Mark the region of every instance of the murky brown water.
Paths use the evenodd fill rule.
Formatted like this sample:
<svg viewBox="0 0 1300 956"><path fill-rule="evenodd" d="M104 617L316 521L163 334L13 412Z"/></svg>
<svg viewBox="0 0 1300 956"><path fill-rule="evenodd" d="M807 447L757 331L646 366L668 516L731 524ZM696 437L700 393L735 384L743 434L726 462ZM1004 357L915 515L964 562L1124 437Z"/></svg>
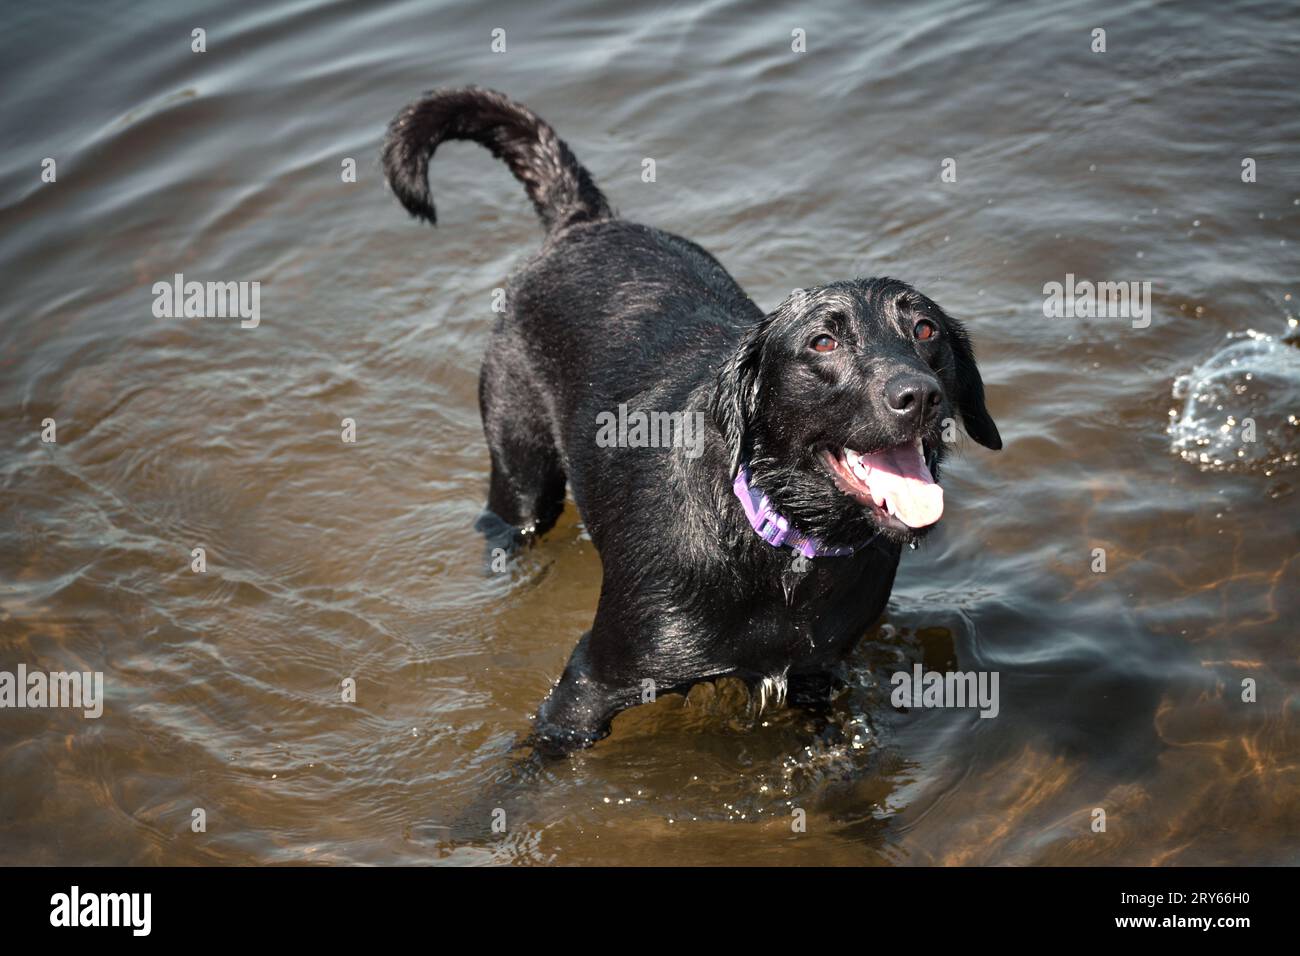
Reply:
<svg viewBox="0 0 1300 956"><path fill-rule="evenodd" d="M614 863L1298 863L1300 855L1300 680L1296 627L1300 354L1294 346L1300 211L1299 21L1281 4L1132 4L1113 16L1057 4L818 5L798 15L774 4L682 3L634 12L596 1L563 9L408 3L386 6L305 3L230 5L33 4L10 12L3 38L5 143L0 148L0 488L0 669L104 671L106 705L97 721L68 710L0 709L0 860L6 863L499 862ZM574 512L508 576L487 573L472 523L484 500L488 463L476 406L477 369L491 319L491 291L540 236L522 191L486 153L464 144L442 150L433 168L441 229L413 225L382 188L376 157L383 125L422 88L470 81L506 90L550 119L626 216L686 234L713 250L765 308L797 286L866 273L908 278L973 327L1005 451L971 450L948 470L948 515L926 548L906 553L885 625L865 639L829 729L788 708L754 718L729 684L626 713L598 747L551 768L506 837L446 849L435 829L483 793L592 616L599 562ZM1001 672L1001 714L891 709L884 677L913 662ZM152 284L180 272L188 279L261 282L261 321L154 318ZM1067 277L1152 282L1152 320L1044 318L1043 285ZM1257 421L1257 443L1236 440L1243 417ZM507 29L507 53L488 51L492 28ZM807 30L808 53L790 53L791 29ZM807 833L791 833L791 807L807 810ZM340 182L343 158L357 159L358 183ZM208 52L190 52L192 28L206 28ZM1090 52L1092 28L1107 29L1107 52ZM657 159L657 183L641 182L642 158ZM57 160L57 182L40 182L42 158ZM357 421L357 443L339 440L343 417ZM946 157L957 159L957 183L939 182ZM1257 703L1241 702L1243 677L1257 681ZM189 570L197 546L207 549L207 573ZM339 701L346 677L357 680L356 704ZM1242 158L1257 160L1257 182L1242 182Z"/></svg>

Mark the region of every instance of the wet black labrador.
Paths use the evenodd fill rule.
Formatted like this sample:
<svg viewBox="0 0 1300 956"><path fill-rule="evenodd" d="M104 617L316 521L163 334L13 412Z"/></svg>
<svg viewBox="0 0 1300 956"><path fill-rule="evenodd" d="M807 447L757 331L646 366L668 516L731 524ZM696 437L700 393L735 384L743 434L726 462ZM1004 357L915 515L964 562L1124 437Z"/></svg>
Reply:
<svg viewBox="0 0 1300 956"><path fill-rule="evenodd" d="M567 484L602 560L603 580L595 619L536 716L533 740L543 752L586 746L607 734L613 715L652 696L727 675L740 677L760 696L821 692L832 667L884 611L903 546L921 539L943 513L939 468L958 417L973 440L993 450L1002 447L967 336L961 325L909 285L888 278L843 281L795 292L771 313L763 314L712 255L688 239L621 219L556 132L530 110L496 92L465 88L435 91L404 109L390 125L382 157L389 185L410 214L433 223L436 216L427 181L428 160L445 140L471 140L488 148L521 181L545 228L544 245L510 278L507 308L493 329L481 372L480 405L492 465L484 529L518 542L550 530L563 509Z"/></svg>

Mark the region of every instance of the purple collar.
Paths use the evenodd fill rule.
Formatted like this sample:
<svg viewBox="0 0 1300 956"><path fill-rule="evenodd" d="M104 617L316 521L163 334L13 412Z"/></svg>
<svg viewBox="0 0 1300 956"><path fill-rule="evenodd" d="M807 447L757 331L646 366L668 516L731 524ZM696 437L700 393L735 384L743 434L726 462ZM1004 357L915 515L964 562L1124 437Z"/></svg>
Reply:
<svg viewBox="0 0 1300 956"><path fill-rule="evenodd" d="M733 483L733 491L739 500L752 527L764 541L776 547L788 546L807 558L850 555L856 550L852 547L827 547L815 538L804 534L792 526L789 520L777 512L766 495L750 486L749 481L750 477L747 465L741 464Z"/></svg>

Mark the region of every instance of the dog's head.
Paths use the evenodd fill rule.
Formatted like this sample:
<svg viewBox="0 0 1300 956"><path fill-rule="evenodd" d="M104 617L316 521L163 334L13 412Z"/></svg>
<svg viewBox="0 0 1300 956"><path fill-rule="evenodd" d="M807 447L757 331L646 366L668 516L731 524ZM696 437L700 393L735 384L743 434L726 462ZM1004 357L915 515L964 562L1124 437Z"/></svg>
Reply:
<svg viewBox="0 0 1300 956"><path fill-rule="evenodd" d="M859 544L878 533L901 544L917 540L940 518L943 506L937 471L957 419L975 441L991 449L1001 449L1001 437L985 406L983 385L965 329L929 299L897 280L877 279L838 283L797 292L745 334L736 351L719 371L712 412L727 446L732 474L747 461L752 479L798 527L830 544Z"/></svg>

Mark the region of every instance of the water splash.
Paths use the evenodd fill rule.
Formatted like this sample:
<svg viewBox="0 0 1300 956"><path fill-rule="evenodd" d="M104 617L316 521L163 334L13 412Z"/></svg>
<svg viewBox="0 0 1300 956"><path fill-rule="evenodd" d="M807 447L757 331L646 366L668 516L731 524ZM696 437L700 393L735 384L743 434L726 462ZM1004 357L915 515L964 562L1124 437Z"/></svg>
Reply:
<svg viewBox="0 0 1300 956"><path fill-rule="evenodd" d="M1268 475L1297 464L1300 441L1300 347L1253 330L1227 334L1228 343L1190 372L1176 377L1171 396L1182 403L1180 408L1171 409L1168 430L1172 452L1208 471L1259 470Z"/></svg>

